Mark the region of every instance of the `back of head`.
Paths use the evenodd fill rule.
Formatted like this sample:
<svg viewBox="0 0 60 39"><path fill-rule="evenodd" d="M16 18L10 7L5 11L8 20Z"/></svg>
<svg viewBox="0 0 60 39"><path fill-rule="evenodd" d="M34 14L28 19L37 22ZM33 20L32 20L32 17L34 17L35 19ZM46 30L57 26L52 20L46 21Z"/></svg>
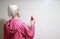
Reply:
<svg viewBox="0 0 60 39"><path fill-rule="evenodd" d="M8 14L11 18L11 16L16 16L16 14L18 10L18 6L14 4L10 4L9 6L8 4Z"/></svg>

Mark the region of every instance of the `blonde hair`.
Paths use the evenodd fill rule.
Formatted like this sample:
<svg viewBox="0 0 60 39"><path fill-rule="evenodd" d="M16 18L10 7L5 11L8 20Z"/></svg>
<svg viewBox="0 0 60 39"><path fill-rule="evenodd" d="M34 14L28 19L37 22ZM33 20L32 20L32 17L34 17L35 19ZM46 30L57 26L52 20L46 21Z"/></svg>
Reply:
<svg viewBox="0 0 60 39"><path fill-rule="evenodd" d="M8 14L11 18L11 16L16 16L17 10L19 10L17 5L13 4L9 4L11 5L8 5Z"/></svg>

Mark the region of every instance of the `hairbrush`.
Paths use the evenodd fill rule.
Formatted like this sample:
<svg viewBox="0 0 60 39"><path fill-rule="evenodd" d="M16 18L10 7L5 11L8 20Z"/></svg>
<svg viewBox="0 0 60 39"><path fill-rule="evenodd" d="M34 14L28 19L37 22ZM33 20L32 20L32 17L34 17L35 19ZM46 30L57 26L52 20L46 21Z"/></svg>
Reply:
<svg viewBox="0 0 60 39"><path fill-rule="evenodd" d="M34 19L32 15L31 17L31 21L35 20Z"/></svg>

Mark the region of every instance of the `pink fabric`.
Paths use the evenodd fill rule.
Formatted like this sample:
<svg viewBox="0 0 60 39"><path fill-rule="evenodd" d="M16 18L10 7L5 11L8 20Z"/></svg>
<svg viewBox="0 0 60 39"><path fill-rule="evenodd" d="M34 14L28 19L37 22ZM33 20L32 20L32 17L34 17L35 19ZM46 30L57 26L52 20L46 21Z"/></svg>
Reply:
<svg viewBox="0 0 60 39"><path fill-rule="evenodd" d="M34 35L34 33L35 29L34 24L29 26L32 26L28 29L27 25L23 22L19 21L21 20L16 19L12 19L8 21L4 24L4 39L33 39Z"/></svg>

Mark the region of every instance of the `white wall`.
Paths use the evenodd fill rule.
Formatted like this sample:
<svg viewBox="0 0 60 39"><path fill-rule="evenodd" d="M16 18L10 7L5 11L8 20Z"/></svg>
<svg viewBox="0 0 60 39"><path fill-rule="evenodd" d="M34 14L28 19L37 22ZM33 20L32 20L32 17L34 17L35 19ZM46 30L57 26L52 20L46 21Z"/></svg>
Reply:
<svg viewBox="0 0 60 39"><path fill-rule="evenodd" d="M17 4L20 8L21 16L21 20L28 24L29 24L30 16L33 15L35 19L36 22L35 27L35 35L34 39L60 39L60 0L12 0L14 1L10 0L0 0L0 39L3 39L3 25L5 21L9 19L7 12L8 3L9 4Z"/></svg>

